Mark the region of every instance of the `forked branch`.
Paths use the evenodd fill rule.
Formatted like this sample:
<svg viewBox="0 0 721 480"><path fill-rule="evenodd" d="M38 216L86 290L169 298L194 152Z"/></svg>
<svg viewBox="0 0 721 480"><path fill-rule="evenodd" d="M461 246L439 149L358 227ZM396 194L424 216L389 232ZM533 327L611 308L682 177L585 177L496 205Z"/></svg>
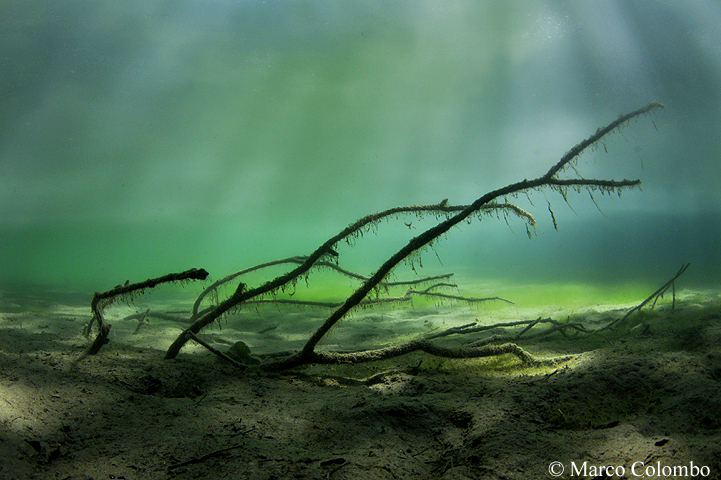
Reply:
<svg viewBox="0 0 721 480"><path fill-rule="evenodd" d="M307 257L295 257L260 265L258 268L282 263L295 263L296 259L302 262L299 266L284 274L256 288L236 291L233 295L212 308L205 311L173 342L166 353L165 358L170 359L175 358L180 350L191 337L191 334L196 334L203 328L222 316L231 309L252 298L276 291L291 283L307 273L323 259L334 255L336 244L344 240L350 244L354 237L361 236L373 225L388 217L405 213L451 215L461 207L463 212L468 207L449 206L446 198L437 204L397 207L363 217L326 241ZM496 203L486 202L481 206L473 209L474 213L482 210L486 213L512 214L524 218L528 224L535 225L535 218L521 208L509 203ZM241 273L248 273L244 271L223 278L223 282L236 277ZM373 280L373 287L377 286L383 279ZM199 302L195 303L194 312L199 307ZM365 285L372 279L367 279Z"/></svg>
<svg viewBox="0 0 721 480"><path fill-rule="evenodd" d="M406 245L393 255L339 307L323 323L311 336L301 351L286 359L267 366L268 369L281 370L308 363L321 363L327 358L327 354L320 354L314 351L317 344L330 329L353 308L359 304L397 265L416 251L424 247L496 199L537 189L556 186L593 187L602 187L608 191L618 191L624 188L640 185L640 180L557 179L556 175L563 170L587 148L595 143L627 121L664 106L656 101L625 115L621 115L618 119L606 126L598 129L595 133L575 146L568 152L544 175L533 180L524 180L487 193L459 212L411 239ZM389 347L395 356L419 349L423 349L428 345L423 341L405 343L403 348Z"/></svg>
<svg viewBox="0 0 721 480"><path fill-rule="evenodd" d="M620 193L623 189L640 185L640 180L618 180L590 179L578 178L558 178L559 174L568 168L576 170L576 161L581 153L630 120L664 106L656 101L637 110L621 116L572 148L542 176L532 180L526 179L486 193L469 205L453 206L444 200L436 204L393 208L361 218L329 239L308 256L292 257L263 264L229 275L211 285L198 298L193 308L192 323L172 344L165 355L166 359L174 358L189 339L198 340L197 333L230 310L250 300L291 286L314 268L328 266L362 281L361 285L333 311L311 336L300 351L282 360L269 363L262 367L271 370L281 370L309 363L353 363L394 357L418 350L442 357L463 358L478 357L512 353L527 364L538 364L537 360L513 343L494 345L477 343L456 349L439 346L427 337L380 349L350 353L318 352L314 349L328 331L352 309L365 302L370 292L393 285L385 280L396 266L420 250L433 244L436 240L462 221L492 213L501 216L515 215L525 220L527 228L535 225L534 216L515 205L498 200L534 190L549 189L558 191L567 202L568 191L578 192L582 190ZM416 236L389 258L369 277L353 274L337 266L337 243L344 241L350 244L383 219L407 213L436 216L439 222ZM88 353L96 353L106 341L110 326L103 319L103 308L117 298L150 288L161 282L207 278L207 271L194 269L178 274L168 275L136 284L127 284L103 293L96 293L91 304L93 319L88 325L88 332L93 322L98 323L98 335ZM199 308L203 298L212 292L216 293L221 285L251 271L281 264L297 265L287 272L255 288L247 288L244 283L239 283L234 293L224 300L203 310ZM465 300L469 299L431 291L439 284L422 290L410 289L405 296L422 295ZM519 336L537 324L547 322L541 319L528 323ZM574 327L554 325L552 329L564 330ZM464 327L463 334L474 329ZM673 278L666 287L673 286Z"/></svg>

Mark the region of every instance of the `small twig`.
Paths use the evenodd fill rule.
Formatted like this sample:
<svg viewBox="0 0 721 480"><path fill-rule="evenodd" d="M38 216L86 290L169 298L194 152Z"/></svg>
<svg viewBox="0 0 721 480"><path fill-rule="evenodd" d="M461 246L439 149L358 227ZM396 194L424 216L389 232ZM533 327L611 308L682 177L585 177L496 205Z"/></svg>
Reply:
<svg viewBox="0 0 721 480"><path fill-rule="evenodd" d="M514 304L514 302L497 296L493 297L484 297L480 298L476 297L465 297L461 296L438 293L428 291L432 288L437 287L435 285L421 291L413 290L412 289L408 290L407 295L415 294L425 296L430 296L449 299L462 301L470 303L482 302L489 301L497 300L505 302L510 304Z"/></svg>
<svg viewBox="0 0 721 480"><path fill-rule="evenodd" d="M675 311L675 282L672 282L672 311Z"/></svg>
<svg viewBox="0 0 721 480"><path fill-rule="evenodd" d="M272 325L257 332L258 334L262 334L266 333L275 329L279 326L277 323L276 325Z"/></svg>
<svg viewBox="0 0 721 480"><path fill-rule="evenodd" d="M543 319L539 319L500 323L489 325L484 325L472 327L468 325L452 328L425 338L429 339L452 334L466 334L492 330L499 328L512 327L526 325L534 326L540 323L547 323L552 325L552 328L543 332L544 335L558 330L562 331L566 328L573 328L582 331L587 331L582 325L575 323L561 323L555 320L548 318ZM518 336L524 334L530 327L526 327Z"/></svg>
<svg viewBox="0 0 721 480"><path fill-rule="evenodd" d="M153 318L172 321L180 323L189 323L188 318L181 317L168 313L149 311L147 312L137 313L129 315L123 318L123 320L128 320L139 319L146 315L149 318ZM178 313L184 313L182 312L175 312Z"/></svg>
<svg viewBox="0 0 721 480"><path fill-rule="evenodd" d="M202 462L210 458L217 456L226 452L232 450L244 447L244 444L238 444L232 446L223 448L209 453L177 464L169 465L167 470L172 470L189 465ZM244 434L254 431L256 427L254 427L239 433Z"/></svg>
<svg viewBox="0 0 721 480"><path fill-rule="evenodd" d="M133 335L138 334L143 324L148 323L149 323L147 319L150 310L149 308L144 312L138 315L138 324L136 328L133 333Z"/></svg>
<svg viewBox="0 0 721 480"><path fill-rule="evenodd" d="M478 322L472 322L461 326L453 327L446 330L430 335L425 336L428 339L432 339L453 334L460 333L465 333L465 329L475 326Z"/></svg>
<svg viewBox="0 0 721 480"><path fill-rule="evenodd" d="M237 368L243 369L247 368L247 366L236 361L231 358L225 354L211 346L206 342L201 339L191 332L188 332L188 336L196 342L224 360L230 363Z"/></svg>
<svg viewBox="0 0 721 480"><path fill-rule="evenodd" d="M668 288L673 286L673 296L672 309L675 304L675 280L683 274L690 265L690 262L682 265L677 274L642 302L628 311L624 316L611 322L598 330L601 331L608 329L615 324L623 321L636 311L638 311L650 301L653 300L652 309L656 302L668 289Z"/></svg>
<svg viewBox="0 0 721 480"><path fill-rule="evenodd" d="M439 283L422 290L409 289L403 296L387 297L367 298L359 303L364 306L382 304L402 303L411 301L413 296L421 296L442 298L470 303L475 303L499 300L507 303L514 304L512 301L499 297L467 297L431 292L429 290L443 286L456 286L449 284ZM344 302L324 302L292 299L288 299L266 298L268 299L259 299L249 300L245 302L246 305L253 304L279 304L305 306L328 308L336 308L342 305ZM401 285L406 282L395 282L396 285Z"/></svg>
<svg viewBox="0 0 721 480"><path fill-rule="evenodd" d="M516 339L520 338L525 333L536 325L541 321L541 317L539 316L536 320L530 323L520 332L515 336Z"/></svg>
<svg viewBox="0 0 721 480"><path fill-rule="evenodd" d="M346 466L350 464L350 462L344 460L343 458L344 462L332 470L327 473L326 478L329 479L332 474L338 471Z"/></svg>
<svg viewBox="0 0 721 480"><path fill-rule="evenodd" d="M414 457L418 456L422 454L428 450L434 447L432 446L434 445L430 445L428 446L422 450L413 454L412 453L412 457Z"/></svg>
<svg viewBox="0 0 721 480"><path fill-rule="evenodd" d="M466 344L465 347L470 348L475 348L487 345L493 343L512 340L512 336L508 335L495 334L488 337Z"/></svg>

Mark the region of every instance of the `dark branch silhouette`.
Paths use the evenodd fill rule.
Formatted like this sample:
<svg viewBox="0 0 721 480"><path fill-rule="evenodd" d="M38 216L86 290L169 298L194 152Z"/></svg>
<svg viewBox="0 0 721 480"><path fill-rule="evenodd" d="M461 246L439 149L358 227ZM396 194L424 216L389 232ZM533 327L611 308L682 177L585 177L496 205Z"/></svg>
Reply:
<svg viewBox="0 0 721 480"><path fill-rule="evenodd" d="M459 223L483 215L495 215L506 219L512 215L524 219L529 237L535 225L535 217L516 205L500 200L532 191L548 189L558 192L568 204L568 192L588 191L594 204L593 192L620 194L622 190L640 185L640 180L583 179L576 168L579 155L634 118L664 106L654 102L621 116L572 148L542 176L531 180L526 179L486 193L468 205L452 206L446 198L437 204L396 207L361 218L327 240L308 256L296 256L261 264L233 273L214 282L199 295L193 306L189 326L179 335L166 352L165 359L175 358L187 341L192 339L208 347L197 335L199 331L235 308L244 304L269 302L321 306L334 309L322 324L313 332L302 349L279 360L267 362L259 367L269 370L283 370L307 364L355 363L390 358L419 350L441 357L458 358L482 357L511 353L527 364L549 363L538 360L513 343L494 345L490 343L517 339L538 324L551 324L547 332L572 330L586 332L583 326L544 319L501 324L495 326L526 326L514 336L494 335L459 348L449 348L431 341L439 336L485 330L493 327L476 327L472 324L453 328L441 333L378 349L355 352L319 352L314 349L323 337L350 311L360 305L409 300L413 295L471 302L494 300L509 301L498 297L474 298L442 293L436 290L454 285L438 282L423 289L409 288L402 297L380 296L381 291L397 285L415 285L445 279L451 274L407 282L388 282L387 278L399 263L411 259L425 248L432 247L438 239ZM368 277L341 268L338 263L337 245L344 240L349 246L384 219L409 213L435 216L439 222L412 238ZM312 302L300 300L277 299L273 296L279 291L294 287L299 280L308 276L311 271L319 268L328 268L361 282L360 286L342 302ZM183 278L162 277L137 284L121 286L101 294L97 293L92 301L93 319L87 328L97 321L99 333L88 353L96 353L106 341L110 326L103 321L102 309L116 298L152 287L161 282L189 279L205 279L208 273L203 270L192 270L178 275L189 274ZM238 283L233 294L219 302L219 288L247 273L276 265L296 265L287 272L254 288L249 288L242 282ZM218 301L201 310L200 305L209 294ZM579 178L559 178L560 174L570 168ZM557 223L549 202L548 208L555 228ZM658 291L637 308L664 292ZM665 285L666 290L685 269ZM376 292L375 298L367 298L371 292ZM410 223L405 223L409 230L415 227Z"/></svg>

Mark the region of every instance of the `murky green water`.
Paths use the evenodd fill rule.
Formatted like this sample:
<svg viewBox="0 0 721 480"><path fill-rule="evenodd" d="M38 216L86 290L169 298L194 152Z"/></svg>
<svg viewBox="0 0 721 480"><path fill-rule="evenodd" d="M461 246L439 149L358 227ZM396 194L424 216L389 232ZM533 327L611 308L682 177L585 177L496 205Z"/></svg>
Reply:
<svg viewBox="0 0 721 480"><path fill-rule="evenodd" d="M566 201L549 190L509 199L536 216L539 225L529 241L523 222L489 219L456 228L422 257L423 269L400 266L396 279L453 272L462 292L470 294L512 293L532 303L560 296L568 302L605 298L623 301L642 298L673 275L682 263L692 262L682 285L707 288L721 284L721 173L719 131L721 120L721 8L714 2L481 2L236 2L5 2L0 8L0 96L0 282L11 287L41 284L55 288L90 292L194 267L207 269L215 279L250 265L294 255L306 255L358 217L394 206L437 203L468 204L489 190L542 174L571 147L620 115L655 100L666 104L664 111L633 121L580 159L576 172L587 179L641 178L643 187L613 197L573 193ZM384 222L353 246L339 245L339 266L367 275L435 219L410 216ZM311 278L309 298L340 298L357 284L330 273ZM549 204L559 225L554 230Z"/></svg>

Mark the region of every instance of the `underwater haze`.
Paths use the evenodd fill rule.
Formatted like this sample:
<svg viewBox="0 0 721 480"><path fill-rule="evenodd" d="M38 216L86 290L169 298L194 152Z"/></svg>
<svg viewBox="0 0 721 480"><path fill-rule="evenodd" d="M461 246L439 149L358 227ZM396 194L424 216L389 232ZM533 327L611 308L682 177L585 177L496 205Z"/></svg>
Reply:
<svg viewBox="0 0 721 480"><path fill-rule="evenodd" d="M569 194L568 202L551 190L508 199L534 215L539 223L529 239L523 221L488 218L455 228L424 256L422 275L454 271L457 282L470 285L579 283L606 286L641 283L660 287L684 262L692 265L679 284L716 287L721 281L721 5L715 1L362 1L166 1L11 0L0 3L0 282L9 286L40 285L89 292L192 268L206 268L215 279L261 262L311 252L350 223L367 214L397 206L438 203L469 204L490 190L544 174L567 150L619 116L656 100L666 107L632 121L581 157L575 170L585 178L642 180L642 186L616 195ZM366 275L436 219L411 216L388 220L353 245L338 244L339 265ZM417 275L406 265L399 278Z"/></svg>

